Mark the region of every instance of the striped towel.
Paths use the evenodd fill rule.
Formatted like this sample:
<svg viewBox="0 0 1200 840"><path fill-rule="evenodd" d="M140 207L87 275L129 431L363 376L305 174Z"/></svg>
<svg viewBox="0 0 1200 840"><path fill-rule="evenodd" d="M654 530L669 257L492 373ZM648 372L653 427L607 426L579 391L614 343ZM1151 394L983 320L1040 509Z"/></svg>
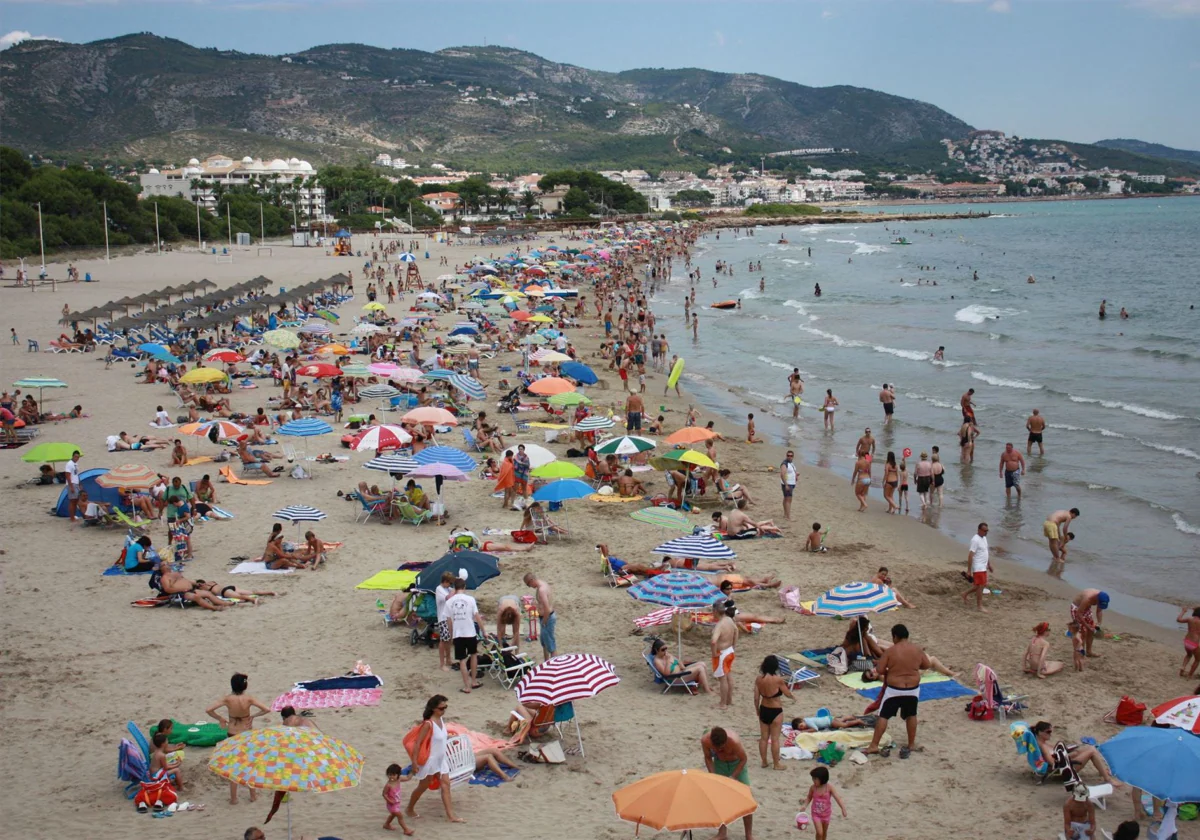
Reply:
<svg viewBox="0 0 1200 840"><path fill-rule="evenodd" d="M642 617L633 619L635 626L640 629L645 629L649 627L664 625L670 623L675 612L675 608L666 607L661 609L655 610Z"/></svg>
<svg viewBox="0 0 1200 840"><path fill-rule="evenodd" d="M285 707L291 706L298 710L307 709L353 707L351 706L376 706L381 702L382 688L371 688L369 689L353 689L306 691L301 690L291 691L276 698L272 705L272 711L279 711Z"/></svg>

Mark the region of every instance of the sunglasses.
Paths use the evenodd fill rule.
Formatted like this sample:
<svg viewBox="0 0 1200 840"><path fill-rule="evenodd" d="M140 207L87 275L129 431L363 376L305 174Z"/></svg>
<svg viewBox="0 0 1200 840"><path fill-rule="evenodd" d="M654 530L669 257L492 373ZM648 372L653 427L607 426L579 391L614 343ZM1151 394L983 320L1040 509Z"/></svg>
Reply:
<svg viewBox="0 0 1200 840"><path fill-rule="evenodd" d="M443 704L437 707L436 708L437 711L443 711L447 710L448 706Z"/></svg>

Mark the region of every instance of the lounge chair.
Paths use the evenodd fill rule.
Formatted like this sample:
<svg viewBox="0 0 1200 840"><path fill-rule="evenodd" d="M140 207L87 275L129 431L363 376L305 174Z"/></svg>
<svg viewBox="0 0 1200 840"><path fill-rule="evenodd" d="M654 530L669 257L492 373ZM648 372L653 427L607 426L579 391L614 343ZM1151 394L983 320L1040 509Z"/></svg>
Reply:
<svg viewBox="0 0 1200 840"><path fill-rule="evenodd" d="M544 514L537 511L530 511L532 523L532 529L536 535L540 544L547 544L551 535L558 536L550 526Z"/></svg>
<svg viewBox="0 0 1200 840"><path fill-rule="evenodd" d="M473 778L475 770L475 759L473 749L468 735L452 736L447 742L447 761L451 788L455 787L469 781Z"/></svg>
<svg viewBox="0 0 1200 840"><path fill-rule="evenodd" d="M469 429L462 427L461 430L463 433L467 451L480 452L488 451L479 444L477 440Z"/></svg>
<svg viewBox="0 0 1200 840"><path fill-rule="evenodd" d="M423 523L435 518L435 514L430 511L421 510L406 500L396 500L393 504L393 517L405 523L415 526L419 526Z"/></svg>
<svg viewBox="0 0 1200 840"><path fill-rule="evenodd" d="M605 580L613 588L618 588L627 587L637 582L638 578L631 574L623 572L618 572L613 566L609 556L601 552L602 566L602 570Z"/></svg>
<svg viewBox="0 0 1200 840"><path fill-rule="evenodd" d="M654 679L654 683L664 685L663 694L667 693L673 688L683 688L691 695L695 696L698 683L681 675L676 676L664 675L657 667L651 654L644 651L643 655L650 669Z"/></svg>
<svg viewBox="0 0 1200 840"><path fill-rule="evenodd" d="M49 352L58 353L66 352L69 353L83 353L83 346L79 344L52 339L48 342L49 346Z"/></svg>
<svg viewBox="0 0 1200 840"><path fill-rule="evenodd" d="M1052 755L1048 756L1044 755L1031 729L1023 722L1018 721L1010 724L1010 734L1014 740L1018 753L1025 756L1037 784L1042 784L1052 776L1058 776L1063 780L1064 786L1069 787L1081 781L1071 763L1066 746L1061 742L1056 744Z"/></svg>
<svg viewBox="0 0 1200 840"><path fill-rule="evenodd" d="M361 510L356 515L355 524L363 524L369 521L372 516L385 512L389 501L385 498L368 500L358 493L357 498L361 505Z"/></svg>
<svg viewBox="0 0 1200 840"><path fill-rule="evenodd" d="M519 680L535 666L534 660L527 654L518 654L515 646L501 646L499 640L494 636L489 636L485 641L485 648L491 659L489 673L496 678L507 691L513 689Z"/></svg>
<svg viewBox="0 0 1200 840"><path fill-rule="evenodd" d="M132 519L124 512L114 506L112 514L116 521L126 526L134 536L141 536L145 534L147 528L151 525L150 521L140 519L136 520Z"/></svg>
<svg viewBox="0 0 1200 840"><path fill-rule="evenodd" d="M978 691L989 708L993 710L994 714L1002 720L1007 720L1009 714L1023 710L1028 707L1021 701L1027 701L1030 696L1016 694L1011 691L1003 689L994 670L982 663L977 663L975 670Z"/></svg>
<svg viewBox="0 0 1200 840"><path fill-rule="evenodd" d="M785 656L781 654L776 654L776 658L779 665L779 675L785 679L789 690L805 683L817 680L821 676L818 672L806 666L797 667Z"/></svg>

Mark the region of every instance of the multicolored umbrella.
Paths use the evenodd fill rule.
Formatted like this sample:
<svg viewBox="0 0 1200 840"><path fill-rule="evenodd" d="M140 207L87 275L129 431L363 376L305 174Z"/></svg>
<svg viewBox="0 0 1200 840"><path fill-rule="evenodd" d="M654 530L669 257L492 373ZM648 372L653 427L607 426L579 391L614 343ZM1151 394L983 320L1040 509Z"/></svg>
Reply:
<svg viewBox="0 0 1200 840"><path fill-rule="evenodd" d="M817 615L851 618L872 613L884 611L899 607L900 603L891 588L882 584L859 582L852 582L834 588L822 594L814 603L813 612Z"/></svg>
<svg viewBox="0 0 1200 840"><path fill-rule="evenodd" d="M366 450L375 450L382 451L399 449L411 443L413 439L411 434L398 425L385 424L370 427L356 438L351 448L359 451Z"/></svg>
<svg viewBox="0 0 1200 840"><path fill-rule="evenodd" d="M685 572L671 572L664 575L657 575L646 579L634 585L627 590L632 597L641 601L682 609L711 607L713 603L723 597L721 591L708 580L698 574Z"/></svg>
<svg viewBox="0 0 1200 840"><path fill-rule="evenodd" d="M446 369L432 369L432 370L421 373L419 378L429 381L447 381L452 377L456 375L454 371Z"/></svg>
<svg viewBox="0 0 1200 840"><path fill-rule="evenodd" d="M637 521L661 527L689 532L693 531L693 525L683 513L664 507L647 507L631 513L630 517Z"/></svg>
<svg viewBox="0 0 1200 840"><path fill-rule="evenodd" d="M700 828L719 828L754 813L758 807L749 786L735 779L701 770L684 770L658 773L619 789L611 795L619 819L658 830L683 831Z"/></svg>
<svg viewBox="0 0 1200 840"><path fill-rule="evenodd" d="M620 680L611 663L593 654L565 654L545 660L526 674L517 685L516 691L519 702L555 706L574 701L594 697L602 691L618 684Z"/></svg>
<svg viewBox="0 0 1200 840"><path fill-rule="evenodd" d="M614 454L619 455L632 455L648 451L656 447L656 442L647 438L636 436L621 436L606 441L595 448L596 453L600 455Z"/></svg>
<svg viewBox="0 0 1200 840"><path fill-rule="evenodd" d="M108 472L97 477L96 482L99 486L112 489L142 489L150 487L157 483L159 479L157 472L148 466L137 464L127 464L112 469Z"/></svg>
<svg viewBox="0 0 1200 840"><path fill-rule="evenodd" d="M446 464L455 467L463 472L471 472L479 466L474 459L467 453L453 447L439 445L424 448L413 457L420 465L439 464Z"/></svg>
<svg viewBox="0 0 1200 840"><path fill-rule="evenodd" d="M1176 698L1165 702L1153 708L1150 713L1156 724L1179 728L1200 736L1200 696L1191 695Z"/></svg>
<svg viewBox="0 0 1200 840"><path fill-rule="evenodd" d="M656 547L650 553L659 555L701 559L736 559L736 553L725 543L708 536L698 535L689 535L673 539Z"/></svg>
<svg viewBox="0 0 1200 840"><path fill-rule="evenodd" d="M476 379L472 377L460 374L454 374L447 380L451 386L465 394L469 399L482 400L486 398L486 394L485 387Z"/></svg>
<svg viewBox="0 0 1200 840"><path fill-rule="evenodd" d="M235 438L245 433L245 428L228 420L218 419L211 421L192 423L181 426L179 431L183 434L201 437L208 435L210 430L215 426L219 430L218 434L220 439Z"/></svg>
<svg viewBox="0 0 1200 840"><path fill-rule="evenodd" d="M656 456L650 461L650 465L656 469L663 470L676 469L682 464L716 469L717 464L702 453L688 449L676 449L668 451Z"/></svg>

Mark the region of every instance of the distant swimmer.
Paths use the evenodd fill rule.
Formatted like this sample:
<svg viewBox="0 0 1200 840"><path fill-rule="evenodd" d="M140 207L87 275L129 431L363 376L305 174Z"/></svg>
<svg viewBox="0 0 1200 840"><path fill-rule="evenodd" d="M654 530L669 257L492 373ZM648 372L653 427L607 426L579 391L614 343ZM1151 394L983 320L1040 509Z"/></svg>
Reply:
<svg viewBox="0 0 1200 840"><path fill-rule="evenodd" d="M936 362L940 362L944 361L944 346L940 346L937 350L933 355L932 360Z"/></svg>
<svg viewBox="0 0 1200 840"><path fill-rule="evenodd" d="M789 244L789 242L786 238L781 236L777 243L778 244L784 245Z"/></svg>
<svg viewBox="0 0 1200 840"><path fill-rule="evenodd" d="M1106 317L1106 304L1107 302L1105 298L1101 303L1099 309L1098 317L1103 321Z"/></svg>
<svg viewBox="0 0 1200 840"><path fill-rule="evenodd" d="M1119 313L1119 317L1123 320L1127 320L1130 316L1125 307L1122 307Z"/></svg>
<svg viewBox="0 0 1200 840"><path fill-rule="evenodd" d="M1035 284L1036 282L1035 276L1031 274L1031 275L1028 276L1027 281L1028 284Z"/></svg>
<svg viewBox="0 0 1200 840"><path fill-rule="evenodd" d="M760 279L759 290L761 292L765 291L765 277L764 277Z"/></svg>
<svg viewBox="0 0 1200 840"><path fill-rule="evenodd" d="M822 290L819 284L820 283L816 283L814 287L814 295L819 298L822 294Z"/></svg>
<svg viewBox="0 0 1200 840"><path fill-rule="evenodd" d="M973 272L973 280L977 281L979 278L977 270Z"/></svg>
<svg viewBox="0 0 1200 840"><path fill-rule="evenodd" d="M742 301L739 297L739 299L737 299L737 309L741 309L742 307Z"/></svg>

